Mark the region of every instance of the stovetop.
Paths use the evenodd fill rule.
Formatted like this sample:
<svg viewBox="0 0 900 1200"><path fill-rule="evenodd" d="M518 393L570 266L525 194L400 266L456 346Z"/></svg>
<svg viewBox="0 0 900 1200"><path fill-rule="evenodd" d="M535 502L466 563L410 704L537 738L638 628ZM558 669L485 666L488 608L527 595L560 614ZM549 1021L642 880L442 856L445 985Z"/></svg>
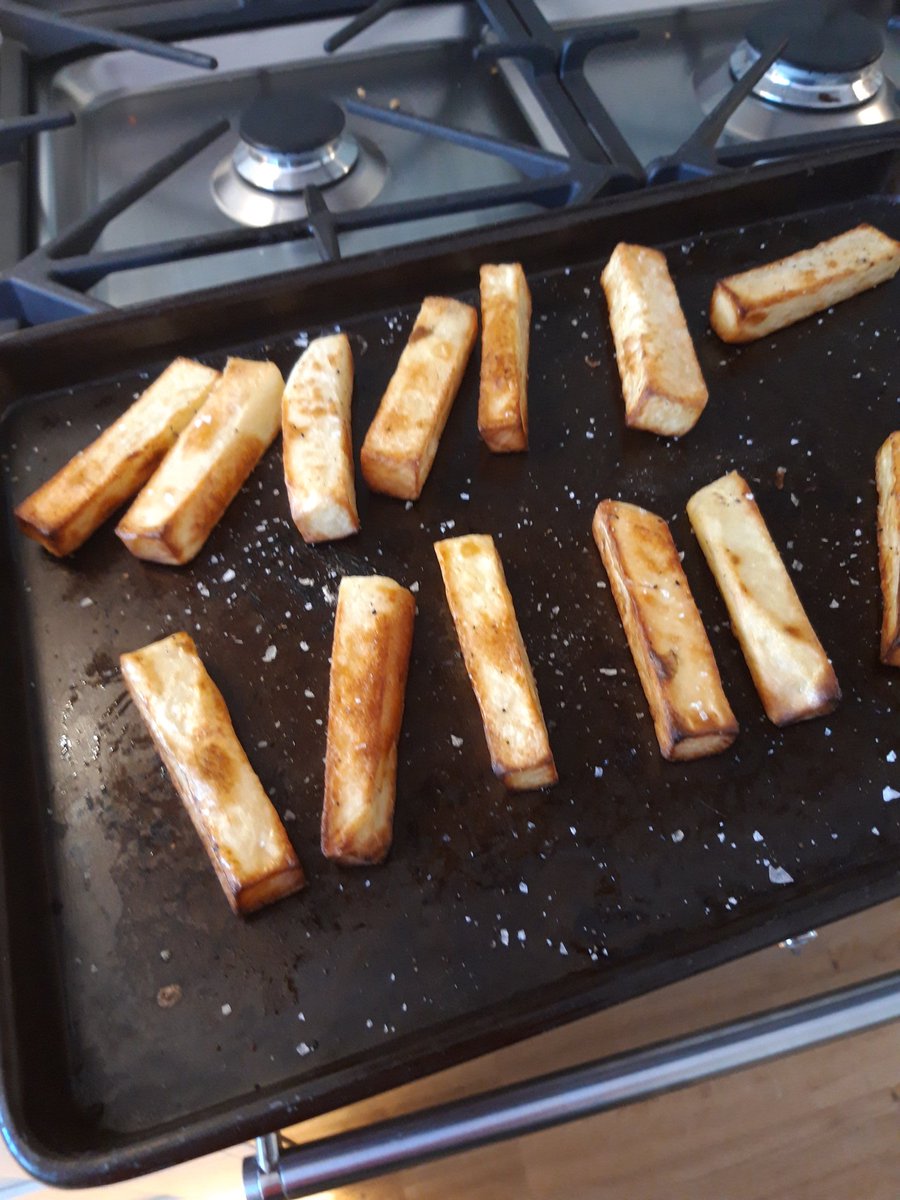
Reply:
<svg viewBox="0 0 900 1200"><path fill-rule="evenodd" d="M93 57L73 64L44 81L41 107L70 106L79 116L78 124L58 137L45 139L39 172L42 183L42 236L50 236L80 217L144 167L224 116L231 126L175 174L115 220L103 234L97 248L112 249L170 237L175 229L183 237L234 229L234 222L215 205L211 184L215 169L237 142L236 124L242 111L262 92L290 101L293 87L329 96L341 102L364 99L453 125L516 140L529 140L530 130L502 76L471 60L479 29L467 5L441 5L419 15L397 14L345 52L328 56L321 43L344 24L339 20L229 34L190 43L192 48L214 55L220 64L214 75L129 53ZM378 203L397 203L429 195L511 183L521 178L518 170L499 159L351 115L348 121L357 135L377 146L389 166ZM207 258L202 265L204 285L320 262L317 246L307 241L257 247ZM116 274L98 284L96 295L115 306L197 287L196 262L178 262ZM382 229L350 231L340 245L346 258L396 240L414 240L473 225L470 214L454 214L416 222L392 238ZM490 220L535 210L531 205L516 205L504 213L479 213L474 220Z"/></svg>
<svg viewBox="0 0 900 1200"><path fill-rule="evenodd" d="M271 0L245 7L228 0L165 0L152 8L116 3L100 9L81 0L46 0L30 8L160 39L184 29L218 28L178 42L180 63L128 49L26 55L24 84L9 84L15 40L0 47L0 118L25 99L35 114L73 113L75 123L39 135L13 186L27 198L21 227L10 221L0 244L0 269L26 256L6 290L6 327L171 295L440 235L564 204L590 202L624 188L700 176L741 163L741 142L761 138L777 149L786 137L859 131L900 114L891 79L900 79L900 38L876 3L866 11L876 38L885 37L885 53L876 68L886 77L874 96L854 97L855 77L844 87L852 103L830 103L825 88L796 90L806 108L750 97L691 144L691 135L734 86L735 69L766 68L746 31L769 28L770 5L748 3L620 13L587 0L509 0L403 6L337 47L347 16L303 17L303 10L330 8ZM276 175L295 190L274 195L245 182L233 161L243 114L259 99L285 111L284 130L309 118L304 95L341 106L353 167L336 182L276 156ZM756 87L780 86L786 69L773 43L774 64ZM21 19L11 32L33 51L40 38ZM273 165L250 162L254 184ZM710 149L724 125L720 145L733 147L716 158ZM300 20L271 24L287 12L300 13Z"/></svg>

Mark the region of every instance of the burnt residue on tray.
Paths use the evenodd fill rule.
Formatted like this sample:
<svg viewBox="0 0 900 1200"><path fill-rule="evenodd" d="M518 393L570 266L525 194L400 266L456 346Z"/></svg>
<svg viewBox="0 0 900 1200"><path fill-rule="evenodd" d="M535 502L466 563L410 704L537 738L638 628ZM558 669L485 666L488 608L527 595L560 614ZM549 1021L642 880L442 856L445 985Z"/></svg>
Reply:
<svg viewBox="0 0 900 1200"><path fill-rule="evenodd" d="M410 505L370 493L357 474L362 534L332 546L306 547L291 523L278 444L261 461L194 563L179 570L133 560L106 525L72 559L56 561L6 527L4 594L8 671L4 696L21 753L5 750L15 788L4 791L2 858L12 943L11 976L3 981L4 1029L19 1058L4 1082L15 1137L36 1170L76 1183L103 1157L109 1178L162 1164L325 1108L671 979L896 891L900 824L896 675L876 662L879 612L873 473L875 449L897 423L896 282L753 345L726 347L707 328L707 304L716 277L799 249L865 219L898 235L897 207L876 195L739 224L723 195L717 227L685 234L686 216L674 200L636 201L628 225L600 217L550 265L528 266L533 299L529 454L492 456L477 438L477 350L469 367L420 502ZM234 917L118 674L118 655L181 628L189 631L228 704L240 739L283 820L309 876L307 890L245 921ZM394 847L384 867L343 870L322 860L318 848L331 636L339 577L360 572L386 573L417 592L418 610L401 745ZM605 496L638 502L669 520L742 732L731 750L718 758L678 765L661 761L649 714L590 531L594 506ZM735 467L748 479L844 690L833 716L779 730L766 720L683 508L692 490ZM433 540L470 531L494 534L533 665L561 781L545 794L509 795L492 776L482 728L442 590ZM598 273L621 228L634 238L642 235L665 250L712 397L696 429L678 443L627 430ZM115 376L98 366L70 389L36 396L9 412L0 432L1 481L9 508L128 405L163 360ZM421 302L415 274L404 300L383 311L345 288L327 315L350 335L356 360L354 443L357 451ZM285 373L320 326L305 320L262 342L215 344L206 359L219 366L227 353L271 357ZM472 302L477 277L462 266L429 284ZM472 243L471 262L522 252L512 236ZM148 327L123 315L121 336Z"/></svg>

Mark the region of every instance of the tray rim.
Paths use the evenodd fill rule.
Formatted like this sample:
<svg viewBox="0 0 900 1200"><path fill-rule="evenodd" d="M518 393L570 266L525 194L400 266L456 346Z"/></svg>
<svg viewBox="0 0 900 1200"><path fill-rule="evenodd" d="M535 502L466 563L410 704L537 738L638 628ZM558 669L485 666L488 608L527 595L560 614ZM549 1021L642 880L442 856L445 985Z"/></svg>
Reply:
<svg viewBox="0 0 900 1200"><path fill-rule="evenodd" d="M274 1100L262 1093L249 1104L227 1100L191 1122L188 1133L180 1133L184 1120L145 1136L130 1137L126 1144L106 1150L67 1154L49 1149L16 1122L16 1107L9 1094L6 1081L7 1023L5 1010L0 1014L3 1072L0 1082L0 1130L7 1147L22 1167L37 1179L59 1188L103 1186L165 1169L359 1102L555 1028L754 953L812 928L821 928L900 896L900 876L890 864L873 880L865 879L856 892L837 898L826 922L817 913L830 888L813 890L793 904L789 914L759 922L747 917L747 929L735 921L730 938L682 956L685 967L673 980L670 975L671 957L637 967L627 964L610 970L605 978L607 988L580 992L577 1006L560 1003L548 1020L546 1011L534 1029L520 1024L499 1038L494 1030L487 1045L471 1017L459 1017L441 1026L442 1036L449 1039L456 1028L468 1027L470 1036L452 1041L452 1049L419 1054L413 1063L397 1063L382 1072L388 1083L376 1091L359 1083L347 1087L332 1110L315 1105L316 1088L306 1088L305 1100L313 1110L305 1113L294 1088L283 1088ZM354 1070L353 1058L345 1060L339 1069L323 1076L332 1094L336 1089L334 1080ZM390 1044L394 1054L422 1034L411 1034ZM477 1022L488 1024L501 1004L480 1011ZM5 987L8 970L5 955L0 984ZM739 951L733 949L733 939L744 938ZM623 975L629 986L616 987Z"/></svg>
<svg viewBox="0 0 900 1200"><path fill-rule="evenodd" d="M403 247L396 247L310 270L283 272L231 286L218 286L162 302L156 301L109 313L76 318L16 334L0 345L0 380L7 385L0 401L0 424L17 405L56 389L38 388L31 395L23 369L33 355L52 357L53 349L89 333L94 341L111 329L148 329L158 337L130 348L134 367L164 349L166 325L173 339L178 318L199 313L215 340L215 306L243 306L287 292L299 276L307 293L325 285L434 261L533 237L549 230L570 231L597 219L685 203L688 207L695 196L739 191L750 184L808 174L861 160L882 158L894 168L900 167L900 134L838 152L827 152L761 168L744 168L714 179L624 193L601 201ZM353 1070L353 1057L303 1088L279 1086L246 1101L237 1098L178 1121L178 1129L160 1125L150 1134L126 1137L121 1146L70 1155L50 1148L33 1136L22 1111L23 1082L19 1074L9 947L9 918L4 906L0 919L0 1127L10 1151L30 1174L57 1187L92 1186L129 1178L211 1152L311 1116L317 1092L340 1095L339 1108L375 1093L363 1083L340 1086L341 1077ZM598 986L578 988L567 979L539 1014L491 1036L489 1046L479 1027L499 1005L442 1024L442 1046L414 1056L397 1053L423 1034L411 1033L387 1046L380 1082L389 1089L638 995L671 981L671 956L652 956L640 965L625 964L609 969ZM731 921L727 936L698 950L679 953L678 980L764 947L810 926L830 923L900 894L900 874L888 865L881 870L867 869L853 891L831 898L827 922L816 912L838 886L831 884L810 890L793 901L788 914ZM4 831L0 830L0 890L6 888ZM89 371L75 379L69 371L66 387L105 377ZM270 327L273 337L284 322L284 311L277 312ZM454 1040L453 1031L465 1025L468 1035ZM841 878L841 890L846 891L849 875Z"/></svg>

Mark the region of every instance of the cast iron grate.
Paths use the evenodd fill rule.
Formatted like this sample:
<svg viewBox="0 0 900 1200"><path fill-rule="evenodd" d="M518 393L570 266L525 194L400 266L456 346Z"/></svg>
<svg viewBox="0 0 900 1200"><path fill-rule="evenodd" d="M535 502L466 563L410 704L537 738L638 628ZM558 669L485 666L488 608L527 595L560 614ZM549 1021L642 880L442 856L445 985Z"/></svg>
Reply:
<svg viewBox="0 0 900 1200"><path fill-rule="evenodd" d="M34 250L0 278L0 320L31 326L108 308L89 291L110 274L281 243L312 240L325 262L341 259L341 234L399 225L412 221L529 203L546 210L581 204L645 185L689 181L770 160L883 136L900 126L900 122L719 148L718 144L728 119L783 50L785 40L771 46L672 155L656 160L644 170L584 74L584 64L591 51L639 36L635 29L578 25L559 31L547 22L534 0L475 0L490 32L472 53L483 62L515 61L563 147L562 153L453 127L406 112L349 99L347 111L416 134L440 139L500 158L521 171L522 181L336 213L329 210L326 194L312 185L304 191L306 217L261 228L241 228L111 250L94 248L109 223L229 129L228 121L218 122L183 143L100 204L89 215ZM126 33L103 30L10 2L0 10L0 33L23 42L32 57L41 58L100 45L138 51L213 70L217 64L210 56ZM324 44L332 53L407 0L376 0ZM68 115L22 119L7 130L0 123L0 159L10 145L14 154L29 135L73 122Z"/></svg>

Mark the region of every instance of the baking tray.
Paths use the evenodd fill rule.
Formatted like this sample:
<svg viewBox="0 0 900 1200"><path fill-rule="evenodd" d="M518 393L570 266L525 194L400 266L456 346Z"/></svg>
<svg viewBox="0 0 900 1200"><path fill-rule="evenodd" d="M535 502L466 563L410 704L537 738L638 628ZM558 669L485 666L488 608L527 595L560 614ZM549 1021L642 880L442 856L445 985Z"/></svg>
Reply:
<svg viewBox="0 0 900 1200"><path fill-rule="evenodd" d="M19 335L0 345L0 462L6 519L2 539L0 1029L4 1134L27 1169L54 1184L102 1183L173 1163L319 1113L698 971L900 893L900 806L883 798L900 785L895 674L879 665L873 454L897 422L898 283L894 282L754 345L727 348L707 330L707 303L716 277L798 249L865 219L899 236L897 143L637 195L502 228ZM72 559L58 562L15 533L10 508L110 421L175 353L194 353L219 366L227 353L272 357L286 372L308 337L339 326L350 334L357 362L353 441L357 449L425 292L473 298L480 261L522 259L534 294L529 455L494 457L477 440L477 358L474 354L421 501L410 507L359 488L362 535L342 544L307 548L290 524L277 445L263 459L194 564L179 571L133 561L106 526ZM234 918L118 675L117 655L182 627L194 635L260 777L285 821L309 876L308 890L247 921ZM394 851L381 868L340 870L318 854L330 638L339 576L374 570L418 587L418 613L401 748ZM664 763L589 528L595 504L606 495L637 501L669 518L743 732L730 754L690 764ZM691 491L735 466L749 479L845 691L833 716L781 731L767 723L683 510ZM495 534L539 685L561 780L549 793L509 795L491 775L482 729L444 600L432 540L473 530ZM696 430L679 442L626 430L598 271L618 239L646 241L666 250L712 397ZM158 992L175 983L181 1001L162 1008Z"/></svg>

